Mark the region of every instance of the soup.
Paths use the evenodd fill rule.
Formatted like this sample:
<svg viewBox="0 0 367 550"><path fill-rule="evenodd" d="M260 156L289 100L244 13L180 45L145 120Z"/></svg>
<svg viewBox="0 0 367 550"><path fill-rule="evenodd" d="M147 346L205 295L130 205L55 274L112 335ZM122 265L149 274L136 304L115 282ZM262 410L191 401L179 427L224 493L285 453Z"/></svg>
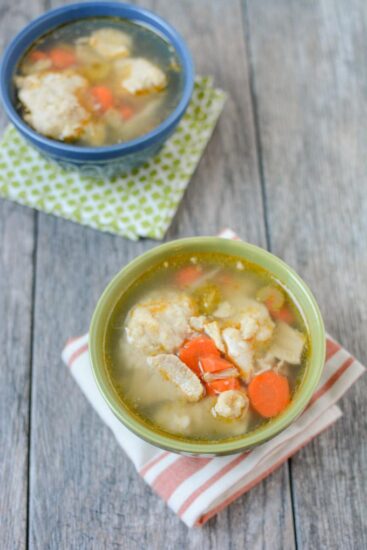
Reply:
<svg viewBox="0 0 367 550"><path fill-rule="evenodd" d="M105 358L112 384L122 402L145 423L157 430L187 439L204 440L218 440L242 435L257 428L278 415L287 407L303 375L309 354L308 334L302 315L287 290L265 270L243 260L222 254L200 253L194 256L184 255L174 256L153 268L136 281L121 297L110 317L105 339Z"/></svg>
<svg viewBox="0 0 367 550"><path fill-rule="evenodd" d="M73 22L57 28L39 39L27 52L19 64L17 74L14 79L19 112L24 120L38 132L50 138L83 146L104 146L116 144L137 138L152 130L164 120L179 103L182 87L182 73L174 48L162 38L151 30L128 20L118 18L96 17Z"/></svg>

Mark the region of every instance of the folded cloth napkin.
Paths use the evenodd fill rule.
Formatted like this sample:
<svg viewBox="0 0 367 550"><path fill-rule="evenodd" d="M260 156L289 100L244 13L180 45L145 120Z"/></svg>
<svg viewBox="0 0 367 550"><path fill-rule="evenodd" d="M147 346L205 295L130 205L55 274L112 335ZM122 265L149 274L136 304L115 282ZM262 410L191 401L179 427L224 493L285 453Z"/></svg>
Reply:
<svg viewBox="0 0 367 550"><path fill-rule="evenodd" d="M138 472L144 479L167 503L171 508L189 527L202 525L209 519L241 495L245 493L280 466L292 455L336 421L342 414L336 403L366 369L336 342L328 335L325 366L318 386L307 408L294 423L273 439L251 451L223 457L205 458L183 456L161 450L141 440L122 425L109 408L100 393L95 382L88 354L88 334L68 342L63 352L62 357L82 391L105 423L112 431L119 444L132 461ZM233 232L227 230L220 235L226 238L237 238Z"/></svg>
<svg viewBox="0 0 367 550"><path fill-rule="evenodd" d="M0 196L14 201L100 230L118 234L135 240L142 236L161 240L168 228L186 188L211 136L223 107L226 95L223 91L214 88L210 77L197 77L191 102L183 118L175 131L157 155L142 166L110 179L91 178L72 171L65 171L56 165L48 161L27 144L12 126L8 127L0 144Z"/></svg>

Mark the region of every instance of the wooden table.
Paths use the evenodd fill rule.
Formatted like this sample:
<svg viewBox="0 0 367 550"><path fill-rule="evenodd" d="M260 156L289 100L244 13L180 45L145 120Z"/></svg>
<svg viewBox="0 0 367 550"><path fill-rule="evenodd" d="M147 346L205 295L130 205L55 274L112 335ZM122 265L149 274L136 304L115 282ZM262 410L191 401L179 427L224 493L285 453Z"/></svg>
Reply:
<svg viewBox="0 0 367 550"><path fill-rule="evenodd" d="M2 201L0 214L0 547L7 550L26 547L41 549L231 549L367 549L366 507L367 503L366 378L360 381L341 402L343 418L250 492L209 522L203 529L188 530L147 487L80 392L59 358L66 337L86 331L96 301L109 279L128 261L157 243L147 240L134 243ZM367 277L367 5L362 0L166 0L138 2L157 11L179 29L190 44L199 74L214 74L216 83L229 92L229 99L212 140L189 187L166 238L214 233L228 224L245 240L266 247L296 268L313 289L324 313L327 330L366 364ZM1 46L5 45L16 31L41 12L63 2L48 0L2 0L0 14Z"/></svg>

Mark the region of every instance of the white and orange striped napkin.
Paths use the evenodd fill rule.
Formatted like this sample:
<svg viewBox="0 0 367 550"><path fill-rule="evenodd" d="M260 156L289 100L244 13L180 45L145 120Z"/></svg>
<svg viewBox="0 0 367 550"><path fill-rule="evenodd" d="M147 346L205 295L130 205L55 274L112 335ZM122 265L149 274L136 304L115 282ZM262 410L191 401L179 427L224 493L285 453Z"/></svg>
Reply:
<svg viewBox="0 0 367 550"><path fill-rule="evenodd" d="M336 403L349 388L364 372L365 368L328 335L325 367L318 387L308 407L294 423L273 439L249 452L224 457L208 458L186 457L161 450L143 441L124 427L111 411L101 395L95 382L88 354L88 334L68 341L62 356L79 386L101 418L112 431L119 444L132 461L139 473L152 488L189 527L202 525L209 519L241 495L245 493L276 469L301 448L336 421L343 414ZM220 235L227 238L235 238L234 234L229 230Z"/></svg>

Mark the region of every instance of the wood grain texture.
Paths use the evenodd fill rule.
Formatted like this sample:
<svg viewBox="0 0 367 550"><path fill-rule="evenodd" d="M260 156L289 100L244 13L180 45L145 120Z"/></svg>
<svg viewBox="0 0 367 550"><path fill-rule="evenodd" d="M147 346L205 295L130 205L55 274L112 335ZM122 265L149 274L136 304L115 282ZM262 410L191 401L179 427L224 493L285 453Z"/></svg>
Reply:
<svg viewBox="0 0 367 550"><path fill-rule="evenodd" d="M35 213L29 209L22 208L7 201L0 201L0 396L0 548L18 549L26 547L27 537L27 518L28 460L31 353L34 255L35 241L34 229L35 223ZM36 15L35 7L25 8L26 1L21 0L15 4L0 5L0 53L9 40L26 22L29 16ZM5 113L0 108L0 126L1 132L7 123Z"/></svg>
<svg viewBox="0 0 367 550"><path fill-rule="evenodd" d="M365 2L336 0L304 1L249 0L245 3L249 29L259 130L269 226L273 251L295 267L313 289L322 308L328 330L366 364L365 330L367 315L367 288L365 282L367 270L366 236L367 232L366 169L367 147L366 129L367 105L367 12ZM366 507L367 503L366 376L347 395L340 404L345 416L334 427L300 452L292 461L292 478L296 516L298 548L362 549L367 547Z"/></svg>
<svg viewBox="0 0 367 550"><path fill-rule="evenodd" d="M241 0L140 1L169 19L189 41L199 73L215 75L216 83L229 92L229 98L215 134L188 189L166 239L197 234L212 234L228 224L247 240L265 246L268 237L272 250L294 266L313 288L323 310L328 330L366 363L364 343L367 295L364 275L367 271L366 131L367 13L363 0L278 0L245 0L241 11ZM91 408L60 361L61 344L68 336L85 332L97 298L114 273L133 257L156 244L147 240L134 243L1 201L0 208L0 447L3 451L0 466L0 547L17 548L44 548L200 549L295 548L288 470L285 466L200 529L188 530L146 486ZM304 449L290 462L297 548L358 549L367 547L366 502L366 381L362 380L341 403L345 415L339 423ZM6 0L0 6L0 48L22 26L41 11L65 2L49 0L12 3ZM30 466L29 519L27 515L28 457ZM35 308L32 312L32 285L34 281ZM268 236L264 229L264 198ZM28 414L32 384L31 419ZM0 124L6 119L1 111Z"/></svg>
<svg viewBox="0 0 367 550"><path fill-rule="evenodd" d="M204 529L189 531L137 475L132 466L85 400L60 361L62 342L69 336L86 330L97 298L112 275L134 256L155 245L151 240L134 243L40 214L38 232L34 341L30 495L30 547L35 548L116 548L137 549L144 547L155 549L198 548L208 549L251 548L294 548L294 538L287 467L281 470L210 522ZM261 190L258 176L252 112L249 92L246 51L243 36L241 7L237 0L225 4L193 0L189 2L144 2L145 6L156 9L174 23L187 38L193 51L198 71L215 75L217 83L229 91L230 96L220 123L193 179L167 238L196 234L214 233L229 223L241 236L261 245L265 245ZM222 33L213 32L220 25Z"/></svg>
<svg viewBox="0 0 367 550"><path fill-rule="evenodd" d="M16 549L25 547L27 526L28 453L30 376L31 360L31 329L34 237L33 231L34 223L33 212L8 203L0 203L0 357L0 447L1 451L0 464L0 547Z"/></svg>

